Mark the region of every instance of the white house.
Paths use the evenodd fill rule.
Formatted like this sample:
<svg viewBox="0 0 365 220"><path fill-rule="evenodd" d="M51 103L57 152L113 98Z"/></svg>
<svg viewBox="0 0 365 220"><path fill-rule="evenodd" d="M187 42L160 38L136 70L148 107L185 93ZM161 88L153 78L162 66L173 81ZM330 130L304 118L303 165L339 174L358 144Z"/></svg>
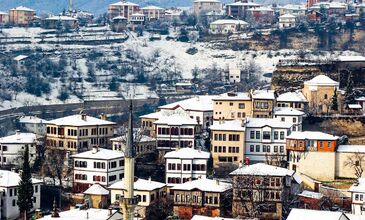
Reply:
<svg viewBox="0 0 365 220"><path fill-rule="evenodd" d="M74 159L74 170L73 168L74 178L73 183L74 191L78 192L82 192L89 188L92 184L98 183L103 186L109 186L114 183L123 178L124 170L124 155L123 153L101 148L94 147L92 150L70 156Z"/></svg>
<svg viewBox="0 0 365 220"><path fill-rule="evenodd" d="M286 28L292 28L296 26L296 16L292 14L285 14L280 16L279 17L279 28L283 29Z"/></svg>
<svg viewBox="0 0 365 220"><path fill-rule="evenodd" d="M309 219L334 220L362 220L362 218L358 218L357 216L350 216L349 214L341 212L335 211L337 212L332 211L316 210L306 209L302 209L293 208L290 212L288 218L287 216L287 220L305 220Z"/></svg>
<svg viewBox="0 0 365 220"><path fill-rule="evenodd" d="M33 163L37 156L37 147L38 143L36 134L30 133L24 133L16 132L16 134L0 138L0 160L1 166L9 165L13 165L17 166L20 165L23 152L24 151L26 146L30 147L29 148L29 154L30 162Z"/></svg>
<svg viewBox="0 0 365 220"><path fill-rule="evenodd" d="M0 170L0 190L2 191L1 200L1 218L10 220L14 219L18 219L20 213L19 208L17 204L18 198L18 186L21 179L19 174L9 171L4 170ZM37 209L40 208L41 190L42 181L32 178L33 188L34 191L33 196L33 209Z"/></svg>
<svg viewBox="0 0 365 220"><path fill-rule="evenodd" d="M303 93L299 91L294 91L296 92L287 92L279 95L276 100L277 106L278 107L289 107L302 111L306 111L306 108L308 104L308 102Z"/></svg>
<svg viewBox="0 0 365 220"><path fill-rule="evenodd" d="M242 20L234 20L224 19L220 19L210 23L210 33L213 34L224 34L235 33L243 30L247 28L249 24L246 22Z"/></svg>
<svg viewBox="0 0 365 220"><path fill-rule="evenodd" d="M213 122L213 103L212 99L216 97L216 96L205 95L203 96L198 96L180 101L172 103L158 107L159 111L169 111L171 112L175 110L180 107L181 107L181 109L187 112L187 113L191 118L196 120L196 122L202 126L202 129L207 129Z"/></svg>
<svg viewBox="0 0 365 220"><path fill-rule="evenodd" d="M252 162L265 162L272 157L279 160L284 160L286 153L286 137L291 133L292 123L287 122L283 122L275 118L248 118L245 123L246 131L245 145L246 145L245 153L246 157L249 157Z"/></svg>
<svg viewBox="0 0 365 220"><path fill-rule="evenodd" d="M163 153L163 154L167 151L173 150L177 148L194 147L195 145L195 135L200 131L200 127L197 122L197 121L191 118L186 113L182 113L178 114L174 114L162 117L153 123L156 127L157 135L156 133L157 145L157 149Z"/></svg>
<svg viewBox="0 0 365 220"><path fill-rule="evenodd" d="M352 214L359 215L364 215L365 217L365 178L360 178L359 177L358 182L351 186L349 190L347 191L351 192L351 206Z"/></svg>
<svg viewBox="0 0 365 220"><path fill-rule="evenodd" d="M287 108L285 107L283 108L278 107L274 109L274 118L278 118L280 121L284 122L288 122L293 124L292 131L302 131L302 127L303 117L305 114L304 112L297 110L293 108Z"/></svg>
<svg viewBox="0 0 365 220"><path fill-rule="evenodd" d="M138 212L141 216L145 216L146 210L149 206L158 202L160 198L166 197L166 184L151 180L151 177L147 180L138 178L134 183L134 195L140 198L137 207ZM118 206L120 198L123 196L126 189L124 179L113 184L109 187L111 195L111 203Z"/></svg>
<svg viewBox="0 0 365 220"><path fill-rule="evenodd" d="M195 180L199 178L206 178L207 174L207 164L210 157L210 153L204 151L188 148L176 149L178 150L166 153L164 157L166 160L165 176L168 186L175 186L173 185L184 183L190 180Z"/></svg>
<svg viewBox="0 0 365 220"><path fill-rule="evenodd" d="M46 135L46 127L47 121L43 119L39 118L35 116L23 116L18 119L20 126L20 127L28 132L34 133L38 135L42 135L42 136Z"/></svg>

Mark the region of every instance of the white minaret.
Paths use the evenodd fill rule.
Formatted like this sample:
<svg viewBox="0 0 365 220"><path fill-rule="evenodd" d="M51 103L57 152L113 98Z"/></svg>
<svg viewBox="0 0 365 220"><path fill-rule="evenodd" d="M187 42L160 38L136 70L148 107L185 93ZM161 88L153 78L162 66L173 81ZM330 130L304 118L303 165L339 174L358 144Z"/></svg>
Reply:
<svg viewBox="0 0 365 220"><path fill-rule="evenodd" d="M124 192L124 196L120 199L120 203L123 211L123 220L132 220L134 217L134 210L138 202L138 197L134 196L134 177L135 155L136 157L135 148L133 142L133 132L132 105L132 101L130 101L129 113L129 117L127 137L127 141L125 151L124 153L125 157L124 174L124 181L126 192Z"/></svg>
<svg viewBox="0 0 365 220"><path fill-rule="evenodd" d="M73 0L69 0L68 3L68 7L70 14L72 12L73 8Z"/></svg>

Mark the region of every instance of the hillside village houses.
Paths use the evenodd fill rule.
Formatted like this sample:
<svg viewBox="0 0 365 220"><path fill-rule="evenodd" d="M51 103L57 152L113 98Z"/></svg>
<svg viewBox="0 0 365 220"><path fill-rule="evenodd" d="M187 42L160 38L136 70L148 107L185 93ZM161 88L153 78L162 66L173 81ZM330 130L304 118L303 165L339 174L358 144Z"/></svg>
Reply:
<svg viewBox="0 0 365 220"><path fill-rule="evenodd" d="M141 8L142 14L144 14L147 20L150 21L162 19L164 19L165 11L165 9L160 7L154 6L146 6Z"/></svg>
<svg viewBox="0 0 365 220"><path fill-rule="evenodd" d="M356 183L355 183L350 187L348 191L351 193L351 212L352 214L365 216L364 204L365 196L365 178L359 178Z"/></svg>
<svg viewBox="0 0 365 220"><path fill-rule="evenodd" d="M45 136L46 134L46 127L47 121L43 119L39 118L35 116L21 116L18 120L19 128L20 126L21 131L30 132L41 136Z"/></svg>
<svg viewBox="0 0 365 220"><path fill-rule="evenodd" d="M90 150L94 147L107 147L111 148L110 143L110 138L112 138L114 134L114 128L116 124L113 122L107 121L105 115L101 115L101 119L90 116L82 112L79 114L73 115L60 118L49 121L47 123L46 147L50 149L58 149L63 150L67 152L74 153Z"/></svg>
<svg viewBox="0 0 365 220"><path fill-rule="evenodd" d="M2 191L1 196L1 219L18 219L19 215L20 215L19 208L17 204L18 198L18 189L19 183L21 179L19 174L17 173L5 170L0 170L0 190ZM33 196L32 200L33 204L33 210L41 208L41 189L42 181L34 178L31 179L33 186Z"/></svg>
<svg viewBox="0 0 365 220"><path fill-rule="evenodd" d="M220 19L210 23L210 33L215 34L231 34L235 33L239 31L242 31L248 28L249 24L246 22L242 20L236 20L224 19Z"/></svg>
<svg viewBox="0 0 365 220"><path fill-rule="evenodd" d="M196 15L201 15L211 11L220 11L222 8L222 3L218 0L194 0L193 3L193 13Z"/></svg>
<svg viewBox="0 0 365 220"><path fill-rule="evenodd" d="M279 28L283 29L286 28L292 28L296 26L296 16L291 14L285 14L280 16L279 17Z"/></svg>
<svg viewBox="0 0 365 220"><path fill-rule="evenodd" d="M229 195L232 190L232 184L228 183L218 180L214 180L203 178L195 180L186 182L182 184L177 185L171 188L171 190L173 193L173 214L183 219L191 219L194 214L214 217L223 216L229 211L230 203Z"/></svg>
<svg viewBox="0 0 365 220"><path fill-rule="evenodd" d="M276 107L274 110L274 118L278 118L280 121L285 122L289 122L293 123L292 131L302 131L303 126L302 125L303 121L303 117L305 114L304 112L291 108L284 107L280 108L281 107Z"/></svg>
<svg viewBox="0 0 365 220"><path fill-rule="evenodd" d="M38 148L42 143L37 139L39 138L36 134L32 133L22 133L18 131L15 134L8 136L0 138L0 161L1 167L9 167L13 166L20 167L22 162L23 153L27 145L29 148L29 155L30 163L33 164L38 155Z"/></svg>
<svg viewBox="0 0 365 220"><path fill-rule="evenodd" d="M27 26L32 23L35 18L36 12L35 14L35 10L22 6L18 6L20 7L13 8L9 10L9 22L12 24L22 26Z"/></svg>
<svg viewBox="0 0 365 220"><path fill-rule="evenodd" d="M5 12L0 11L0 25L1 25L5 24L9 22L9 14Z"/></svg>
<svg viewBox="0 0 365 220"><path fill-rule="evenodd" d="M181 148L174 151L169 152L165 154L164 159L165 157L165 181L168 186L172 186L201 178L206 178L208 173L208 161L210 157L210 153L205 151L193 149L194 148Z"/></svg>
<svg viewBox="0 0 365 220"><path fill-rule="evenodd" d="M290 198L300 193L302 180L295 172L284 168L273 166L262 163L258 163L253 165L247 165L237 169L229 174L233 177L233 201L232 208L233 216L252 216L252 214L260 210L257 217L265 219L282 219L285 205L285 203L290 203Z"/></svg>
<svg viewBox="0 0 365 220"><path fill-rule="evenodd" d="M123 0L109 5L108 11L109 19L113 19L115 17L120 16L125 17L129 22L131 19L132 14L139 12L139 5L134 3Z"/></svg>
<svg viewBox="0 0 365 220"><path fill-rule="evenodd" d="M166 197L166 184L151 180L151 178L145 179L137 178L134 183L134 192L135 196L139 197L139 201L137 207L137 212L140 217L145 218L149 210L148 209L157 203L162 201L160 199ZM120 199L124 194L126 190L124 178L108 187L110 191L110 197L111 203L118 207L119 207Z"/></svg>
<svg viewBox="0 0 365 220"><path fill-rule="evenodd" d="M109 186L119 180L122 180L124 172L124 153L118 152L112 150L95 147L94 146L92 150L77 154L72 155L73 163L73 192L82 192L89 188L92 184L98 183L103 186Z"/></svg>
<svg viewBox="0 0 365 220"><path fill-rule="evenodd" d="M243 1L236 1L233 3L229 3L225 5L226 9L226 14L235 18L239 18L243 19L247 18L247 9L256 8L260 7L262 5L253 2Z"/></svg>

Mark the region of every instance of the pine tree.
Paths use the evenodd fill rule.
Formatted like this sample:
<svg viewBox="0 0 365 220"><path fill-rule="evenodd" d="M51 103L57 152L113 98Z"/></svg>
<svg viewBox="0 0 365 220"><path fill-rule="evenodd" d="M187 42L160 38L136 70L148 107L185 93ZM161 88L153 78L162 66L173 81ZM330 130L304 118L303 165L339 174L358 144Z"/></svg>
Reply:
<svg viewBox="0 0 365 220"><path fill-rule="evenodd" d="M27 145L24 152L23 161L23 165L22 169L21 178L18 189L18 200L17 204L19 207L20 213L23 215L30 212L30 211L33 207L33 192L34 194L33 187L31 173L31 171L29 161L29 149Z"/></svg>
<svg viewBox="0 0 365 220"><path fill-rule="evenodd" d="M348 76L347 87L346 85L345 99L346 105L350 104L354 104L355 102L355 96L353 88L353 84L354 84L352 73L350 72Z"/></svg>
<svg viewBox="0 0 365 220"><path fill-rule="evenodd" d="M331 106L331 110L338 111L338 100L337 93L337 89L335 89L334 94L332 97Z"/></svg>

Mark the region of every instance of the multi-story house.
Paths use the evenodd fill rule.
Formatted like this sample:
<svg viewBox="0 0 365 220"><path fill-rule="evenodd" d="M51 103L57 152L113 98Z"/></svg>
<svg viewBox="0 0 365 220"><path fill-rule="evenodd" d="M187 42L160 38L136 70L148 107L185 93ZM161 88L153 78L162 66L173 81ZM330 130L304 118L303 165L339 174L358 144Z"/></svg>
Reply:
<svg viewBox="0 0 365 220"><path fill-rule="evenodd" d="M201 15L203 15L208 12L213 11L218 11L222 10L222 3L218 0L197 0L193 1L193 13L198 16Z"/></svg>
<svg viewBox="0 0 365 220"><path fill-rule="evenodd" d="M7 24L9 21L9 14L5 12L0 11L0 25Z"/></svg>
<svg viewBox="0 0 365 220"><path fill-rule="evenodd" d="M110 147L110 139L114 134L114 126L117 125L113 122L107 121L104 115L101 116L101 119L89 116L83 113L65 117L52 120L47 122L46 137L46 147L52 149L57 149L64 150L68 152L81 152L89 150L93 147Z"/></svg>
<svg viewBox="0 0 365 220"><path fill-rule="evenodd" d="M245 30L247 27L248 29L249 24L246 22L242 20L221 19L220 19L210 23L209 27L210 33L214 34L218 34L223 35L236 33ZM234 82L239 82L239 80L235 79L229 79Z"/></svg>
<svg viewBox="0 0 365 220"><path fill-rule="evenodd" d="M94 146L92 150L70 156L73 158L74 167L73 165L73 192L82 192L89 188L92 184L98 183L103 186L109 186L114 183L123 178L124 170L124 154L116 151L95 147Z"/></svg>
<svg viewBox="0 0 365 220"><path fill-rule="evenodd" d="M226 120L243 119L247 117L251 117L252 115L252 105L250 93L242 93L228 92L230 93L225 93L213 98L213 119L216 120Z"/></svg>
<svg viewBox="0 0 365 220"><path fill-rule="evenodd" d="M19 188L18 190L19 183L21 179L19 174L9 171L4 170L0 170L0 190L2 191L1 200L1 219L19 219L20 212L17 204L18 200L18 196ZM32 178L33 190L34 190L33 195L32 201L33 209L31 210L40 209L41 193L41 189L42 181Z"/></svg>
<svg viewBox="0 0 365 220"><path fill-rule="evenodd" d="M355 215L365 215L365 178L359 178L356 183L351 186L348 191L351 192L351 213Z"/></svg>
<svg viewBox="0 0 365 220"><path fill-rule="evenodd" d="M9 10L9 22L12 24L22 26L26 26L33 22L36 14L35 10L22 6L20 6Z"/></svg>
<svg viewBox="0 0 365 220"><path fill-rule="evenodd" d="M289 107L302 111L306 112L307 110L308 102L302 92L298 91L294 92L287 92L279 95L276 100L277 106L278 107Z"/></svg>
<svg viewBox="0 0 365 220"><path fill-rule="evenodd" d="M154 6L146 6L141 8L142 13L144 14L147 21L152 21L156 20L163 19L165 14L165 9L160 7Z"/></svg>
<svg viewBox="0 0 365 220"><path fill-rule="evenodd" d="M273 112L275 105L275 91L273 90L255 90L251 92L252 100L252 111L253 109L252 117L257 118L272 118L273 116Z"/></svg>
<svg viewBox="0 0 365 220"><path fill-rule="evenodd" d="M156 136L156 127L154 124L154 122L158 120L159 118L164 117L162 116L166 113L163 111L158 111L149 114L143 115L139 117L141 122L141 128L146 131L148 132L149 136L154 137Z"/></svg>
<svg viewBox="0 0 365 220"><path fill-rule="evenodd" d="M16 134L0 138L0 163L2 167L7 166L21 166L22 162L23 153L27 145L28 146L30 163L33 164L37 156L37 148L40 143L38 140L37 135L32 133L21 133L17 131Z"/></svg>
<svg viewBox="0 0 365 220"><path fill-rule="evenodd" d="M290 203L293 195L297 195L300 191L301 181L300 177L296 175L294 171L279 167L269 165L262 163L256 163L258 164L244 166L230 173L233 178L233 201L232 208L233 216L244 216L249 218L270 219L282 219L283 213L283 207L286 203Z"/></svg>
<svg viewBox="0 0 365 220"><path fill-rule="evenodd" d="M256 8L260 7L260 5L256 3L250 2L236 1L236 2L228 4L226 4L226 12L228 16L231 16L237 18L245 19L247 15L247 9Z"/></svg>
<svg viewBox="0 0 365 220"><path fill-rule="evenodd" d="M302 131L303 115L304 117L305 113L301 111L291 108L284 107L280 108L281 107L276 107L274 110L274 118L276 118L283 122L293 123L292 131Z"/></svg>
<svg viewBox="0 0 365 220"><path fill-rule="evenodd" d="M170 186L175 186L173 185L184 183L191 180L195 180L199 178L206 178L207 174L208 167L208 160L210 157L210 153L204 151L198 150L191 148L176 149L178 150L166 153L164 157L166 161L165 177L166 183Z"/></svg>
<svg viewBox="0 0 365 220"><path fill-rule="evenodd" d="M237 168L244 160L245 146L245 126L244 128L242 120L233 120L231 121L225 121L215 122L211 127L211 151L213 162L213 166L216 167L227 165L236 165Z"/></svg>
<svg viewBox="0 0 365 220"><path fill-rule="evenodd" d="M135 144L136 144L135 148L137 156L140 156L144 154L155 152L156 148L156 139L152 137L144 135L138 135L137 133L137 138L135 135ZM123 152L125 151L126 141L126 137L124 136L119 136L121 137L112 138L111 140L112 144L112 148L114 151Z"/></svg>
<svg viewBox="0 0 365 220"><path fill-rule="evenodd" d="M294 28L296 25L296 16L291 14L284 14L280 16L279 17L279 28L283 29L288 28Z"/></svg>
<svg viewBox="0 0 365 220"><path fill-rule="evenodd" d="M171 190L173 193L173 211L175 215L182 219L192 219L193 215L200 215L209 216L213 217L224 216L229 209L230 211L230 205L231 201L227 198L232 190L232 184L223 182L218 180L204 179L198 179L181 184L173 187Z"/></svg>
<svg viewBox="0 0 365 220"><path fill-rule="evenodd" d="M332 99L336 91L338 93L338 97L340 96L339 87L339 83L324 75L319 75L308 81L305 81L304 84L303 93L307 100L309 106L309 110L316 114L326 113L330 111L330 107Z"/></svg>
<svg viewBox="0 0 365 220"><path fill-rule="evenodd" d="M253 163L260 162L264 162L275 163L281 166L286 160L286 137L290 134L293 123L283 122L278 119L253 118L248 118L245 122L245 156L249 158Z"/></svg>
<svg viewBox="0 0 365 220"><path fill-rule="evenodd" d="M150 177L148 180L137 178L134 183L134 195L140 198L138 203L136 211L140 217L145 218L149 208L162 200L159 199L166 197L166 184L154 181L152 181ZM111 203L116 206L119 206L120 200L126 190L124 179L115 183L108 187L110 190L111 198Z"/></svg>
<svg viewBox="0 0 365 220"><path fill-rule="evenodd" d="M114 17L121 16L125 18L129 21L131 20L131 16L136 13L139 12L139 5L131 2L127 2L126 0L122 0L120 1L109 5L108 11L109 19L113 19Z"/></svg>
<svg viewBox="0 0 365 220"><path fill-rule="evenodd" d="M19 123L21 129L26 131L29 132L44 136L46 135L46 127L47 121L43 119L39 118L35 116L23 116L18 119L18 123Z"/></svg>
<svg viewBox="0 0 365 220"><path fill-rule="evenodd" d="M154 122L157 132L156 138L157 142L157 149L159 152L161 157L167 152L178 148L195 147L195 139L196 135L200 133L201 128L197 123L195 119L191 119L187 114L183 113L181 114L174 114L167 116L165 116Z"/></svg>
<svg viewBox="0 0 365 220"><path fill-rule="evenodd" d="M247 19L253 22L260 22L263 24L270 24L274 22L275 20L275 16L274 11L273 9L269 7L265 7L261 6L262 7L258 7L247 9Z"/></svg>

